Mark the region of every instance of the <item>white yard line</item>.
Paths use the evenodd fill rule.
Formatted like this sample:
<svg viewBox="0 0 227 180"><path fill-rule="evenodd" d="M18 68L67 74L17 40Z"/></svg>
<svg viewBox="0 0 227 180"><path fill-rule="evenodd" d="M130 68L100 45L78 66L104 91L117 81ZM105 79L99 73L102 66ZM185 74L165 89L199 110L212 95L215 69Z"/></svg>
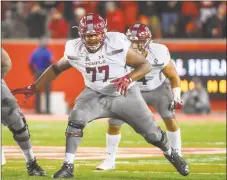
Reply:
<svg viewBox="0 0 227 180"><path fill-rule="evenodd" d="M121 159L122 158L139 158L158 157L163 156L162 152L157 148L118 148L117 158ZM64 157L64 153L65 147L41 146L33 146L33 149L37 158L48 159L63 159ZM106 150L105 148L95 147L80 147L77 152L76 155L76 159L79 160L95 160L104 159ZM226 154L226 149L224 148L183 148L182 150L184 155L197 154ZM5 154L6 158L23 158L23 155L19 147L15 146L5 146L4 149Z"/></svg>

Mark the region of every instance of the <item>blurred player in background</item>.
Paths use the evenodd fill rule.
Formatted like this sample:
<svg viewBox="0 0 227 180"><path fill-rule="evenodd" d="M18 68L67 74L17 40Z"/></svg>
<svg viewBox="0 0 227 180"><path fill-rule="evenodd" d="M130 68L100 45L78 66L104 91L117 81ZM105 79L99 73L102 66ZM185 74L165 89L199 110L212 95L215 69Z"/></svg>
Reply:
<svg viewBox="0 0 227 180"><path fill-rule="evenodd" d="M70 178L74 176L74 163L75 153L83 136L83 130L87 124L93 120L108 117L108 118L121 119L129 124L133 129L144 137L147 142L156 146L162 150L167 159L171 159L171 163L175 166L179 173L185 176L189 174L189 170L186 163L175 151L171 149L166 133L162 131L154 120L151 112L142 97L139 89L134 82L142 78L146 74L151 71L151 65L145 58L130 47L130 42L124 34L116 32L107 32L107 26L106 22L103 18L96 14L91 13L83 17L80 22L78 27L80 38L67 41L64 55L60 60L49 67L34 84L23 88L14 90L13 94L25 94L26 99L32 96L36 91L41 89L45 84L54 79L61 73L69 68L74 67L82 73L86 87L76 99L74 107L69 116L68 126L66 130L66 147L64 163L60 170L53 175L53 178ZM130 73L126 72L125 65L135 68Z"/></svg>
<svg viewBox="0 0 227 180"><path fill-rule="evenodd" d="M2 124L8 127L11 132L12 132L14 140L15 140L23 152L26 163L27 171L30 176L45 176L46 172L37 164L36 159L33 152L32 147L30 140L30 135L27 123L24 116L21 112L18 103L17 105L17 101L11 93L7 85L3 79L11 69L12 67L11 60L7 52L3 49L1 49L2 58L1 59L1 91L2 89L1 98L1 116Z"/></svg>
<svg viewBox="0 0 227 180"><path fill-rule="evenodd" d="M169 138L171 146L180 156L182 156L181 149L181 137L180 128L177 122L175 117L175 113L173 109L177 108L181 108L183 104L181 100L180 78L177 73L174 65L171 60L170 54L168 49L165 45L154 43L151 40L152 35L149 29L146 25L140 24L135 24L129 28L126 34L128 38L131 42L132 47L139 53L143 55L149 61L153 68L151 72L145 75L145 77L137 81L137 86L138 85L141 91L143 97L148 106L153 106L162 118L166 126L167 130L167 134ZM113 119L109 119L109 127L108 132L106 135L107 157L96 169L103 170L108 170L115 169L116 152L121 138L120 129L121 125L125 122L119 120Z"/></svg>
<svg viewBox="0 0 227 180"><path fill-rule="evenodd" d="M209 95L205 87L204 88L201 79L197 77L192 78L192 82L194 82L194 86L195 85L193 89L188 91L183 94L182 99L184 103L184 106L182 110L185 114L209 114L210 112L210 104Z"/></svg>
<svg viewBox="0 0 227 180"><path fill-rule="evenodd" d="M35 49L32 53L31 57L29 61L29 66L31 71L35 78L36 79L38 79L43 72L52 64L52 54L51 50L47 47L47 39L44 37L40 39L39 43L39 47ZM48 114L50 113L50 92L51 84L49 83L45 85L45 103L46 109L45 113ZM37 91L35 97L35 105L36 113L41 113L41 92L39 91Z"/></svg>

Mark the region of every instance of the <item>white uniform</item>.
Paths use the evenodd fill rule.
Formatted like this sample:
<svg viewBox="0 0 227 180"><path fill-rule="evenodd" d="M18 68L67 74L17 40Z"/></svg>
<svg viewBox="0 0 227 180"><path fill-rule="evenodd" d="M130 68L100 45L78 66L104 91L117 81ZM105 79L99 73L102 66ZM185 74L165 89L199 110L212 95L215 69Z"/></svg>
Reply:
<svg viewBox="0 0 227 180"><path fill-rule="evenodd" d="M170 54L168 49L165 45L154 43L150 43L148 49L147 48L148 53L146 59L151 63L152 67L152 71L149 73L142 79L138 81L137 80L137 85L140 87L141 91L150 91L155 89L161 85L166 79L165 75L162 73L162 69L169 63L170 58Z"/></svg>
<svg viewBox="0 0 227 180"><path fill-rule="evenodd" d="M161 131L158 126L155 120L154 122L153 116L142 96L138 86L135 85L130 88L126 97L120 96L113 84L110 84L110 80L124 76L127 72L125 67L126 63L126 55L131 44L127 39L125 35L117 32L106 33L106 38L102 47L96 53L89 53L80 39L73 40L66 42L65 56L72 65L82 73L85 81L86 87L77 98L72 111L69 116L69 126L77 129L83 129L87 123L93 120L103 118L109 118L120 119L129 124L136 132L141 134L149 143L153 143L160 142L162 135ZM67 131L71 132L71 128L67 128Z"/></svg>
<svg viewBox="0 0 227 180"><path fill-rule="evenodd" d="M100 93L112 96L116 96L120 95L113 86L113 85L110 81L117 78L124 76L127 72L125 68L126 60L126 55L130 46L130 41L128 41L125 35L121 33L115 32L107 32L104 45L98 51L94 53L90 53L88 52L80 38L72 40L67 41L65 48L65 52L64 55L71 65L81 72L84 78L85 84L88 87Z"/></svg>

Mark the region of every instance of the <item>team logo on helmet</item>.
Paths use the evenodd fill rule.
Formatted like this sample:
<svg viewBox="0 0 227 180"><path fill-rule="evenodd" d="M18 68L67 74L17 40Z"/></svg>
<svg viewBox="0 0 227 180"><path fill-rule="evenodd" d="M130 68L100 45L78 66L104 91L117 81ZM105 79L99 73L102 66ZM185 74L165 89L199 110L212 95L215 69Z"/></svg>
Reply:
<svg viewBox="0 0 227 180"><path fill-rule="evenodd" d="M130 27L127 31L126 35L128 39L132 42L136 42L134 41L140 42L138 46L138 51L144 51L148 44L150 43L152 36L151 32L147 26L143 24L134 24L134 25Z"/></svg>
<svg viewBox="0 0 227 180"><path fill-rule="evenodd" d="M135 24L129 28L126 34L130 41L131 40L144 40L151 39L152 35L151 36L151 32L147 26L143 24Z"/></svg>
<svg viewBox="0 0 227 180"><path fill-rule="evenodd" d="M82 40L86 47L87 48L91 51L93 51L95 52L103 43L105 39L105 34L107 31L107 23L100 15L92 13L90 13L82 18L79 23L78 32ZM96 44L98 45L89 45L85 40L85 35L90 35L92 34L96 35L97 34L101 34L102 36L101 40Z"/></svg>

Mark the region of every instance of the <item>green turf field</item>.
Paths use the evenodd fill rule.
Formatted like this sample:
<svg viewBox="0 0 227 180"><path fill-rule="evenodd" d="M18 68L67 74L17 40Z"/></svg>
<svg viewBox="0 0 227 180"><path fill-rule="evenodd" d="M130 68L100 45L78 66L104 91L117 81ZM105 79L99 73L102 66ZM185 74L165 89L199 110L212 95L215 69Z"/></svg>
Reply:
<svg viewBox="0 0 227 180"><path fill-rule="evenodd" d="M186 155L184 156L190 166L191 174L187 177L180 176L164 157L129 159L118 159L116 164L117 170L106 172L102 172L94 170L96 166L100 163L100 160L85 160L75 161L75 177L79 180L85 180L89 179L94 180L138 180L178 180L182 179L195 180L222 180L226 179L226 154L221 154L199 155ZM184 148L189 147L218 147L222 148L226 147L226 122L204 121L191 121L189 120L180 122L182 137L182 145ZM67 121L28 121L29 127L32 137L33 146L65 146L65 138L64 134L67 123ZM7 159L7 164L2 169L2 179L5 180L46 179L50 179L52 174L58 170L62 164L62 160L44 159L38 159L39 164L47 171L48 175L47 177L40 178L27 176L24 161L23 159ZM103 121L98 121L88 124L84 131L84 137L80 146L87 147L105 147L105 135L107 127L107 123ZM137 134L127 125L122 126L122 139L119 147L150 147L141 136ZM3 147L10 145L17 146L7 128L3 127L2 132L3 135L2 140ZM165 129L162 121L157 121L163 129Z"/></svg>

